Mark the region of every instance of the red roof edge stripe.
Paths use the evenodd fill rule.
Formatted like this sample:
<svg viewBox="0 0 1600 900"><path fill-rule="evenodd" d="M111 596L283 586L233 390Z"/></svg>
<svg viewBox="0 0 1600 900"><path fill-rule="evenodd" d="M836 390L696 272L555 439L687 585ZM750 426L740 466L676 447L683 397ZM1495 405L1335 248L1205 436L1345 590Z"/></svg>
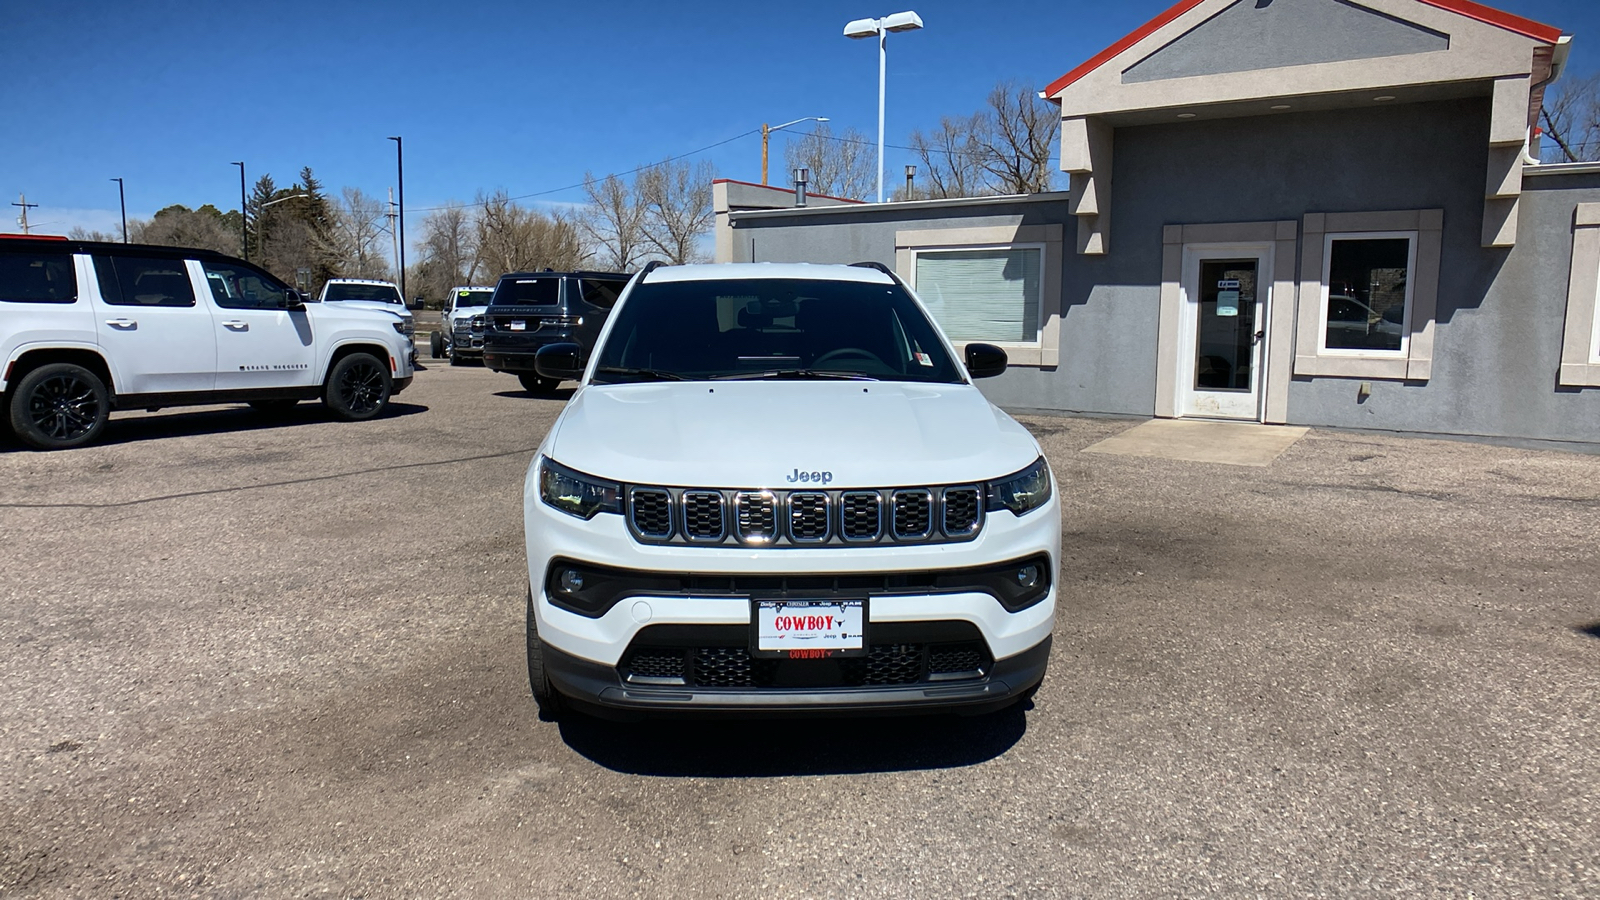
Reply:
<svg viewBox="0 0 1600 900"><path fill-rule="evenodd" d="M1064 89L1200 4L1204 0L1181 0L1178 3L1047 86L1043 92L1048 98ZM1469 0L1419 0L1429 5L1452 12L1544 42L1554 44L1562 35L1561 29L1512 14Z"/></svg>
<svg viewBox="0 0 1600 900"><path fill-rule="evenodd" d="M1462 15L1484 23L1496 26L1533 39L1554 44L1562 35L1561 29L1503 11L1469 0L1420 0L1426 4Z"/></svg>
<svg viewBox="0 0 1600 900"><path fill-rule="evenodd" d="M713 180L712 184L729 183L778 191L790 194L794 193L793 189L785 188L726 178L718 178ZM867 201L831 196L808 192L807 196L833 200L846 203L863 204Z"/></svg>
<svg viewBox="0 0 1600 900"><path fill-rule="evenodd" d="M33 234L0 233L0 238L11 239L44 240L54 240L67 241L68 237L57 235Z"/></svg>
<svg viewBox="0 0 1600 900"><path fill-rule="evenodd" d="M1200 4L1204 0L1181 0L1173 6L1050 84L1043 91L1048 98L1057 93Z"/></svg>

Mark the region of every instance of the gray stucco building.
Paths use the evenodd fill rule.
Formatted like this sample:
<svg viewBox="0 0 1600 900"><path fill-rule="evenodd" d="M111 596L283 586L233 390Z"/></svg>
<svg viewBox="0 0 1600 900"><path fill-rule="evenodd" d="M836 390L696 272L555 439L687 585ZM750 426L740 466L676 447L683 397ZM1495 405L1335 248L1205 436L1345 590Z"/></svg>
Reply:
<svg viewBox="0 0 1600 900"><path fill-rule="evenodd" d="M1184 0L1042 91L1062 108L1062 162L1071 190L1027 196L790 208L763 198L719 198L717 248L720 261L882 261L915 287L955 342L981 341L1006 347L1013 367L982 385L993 400L1007 407L1157 417L1196 417L1600 443L1600 165L1537 165L1537 116L1546 86L1560 75L1570 44L1558 29L1459 0Z"/></svg>

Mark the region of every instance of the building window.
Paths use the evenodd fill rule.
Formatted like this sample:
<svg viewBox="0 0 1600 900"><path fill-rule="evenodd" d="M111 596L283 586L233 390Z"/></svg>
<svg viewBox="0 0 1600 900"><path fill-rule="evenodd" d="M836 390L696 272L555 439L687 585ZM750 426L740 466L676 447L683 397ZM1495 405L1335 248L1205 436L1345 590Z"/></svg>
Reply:
<svg viewBox="0 0 1600 900"><path fill-rule="evenodd" d="M1578 203L1574 213L1572 252L1568 273L1568 292L1559 379L1561 385L1571 387L1600 387L1600 203Z"/></svg>
<svg viewBox="0 0 1600 900"><path fill-rule="evenodd" d="M1039 342L1044 248L1040 246L1014 246L998 248L919 250L916 254L915 283L917 292L948 337L955 343L971 341L1035 345Z"/></svg>
<svg viewBox="0 0 1600 900"><path fill-rule="evenodd" d="M1387 234L1329 234L1325 239L1321 328L1323 353L1403 357L1407 355L1411 318L1411 273L1415 267L1415 233L1391 233Z"/></svg>

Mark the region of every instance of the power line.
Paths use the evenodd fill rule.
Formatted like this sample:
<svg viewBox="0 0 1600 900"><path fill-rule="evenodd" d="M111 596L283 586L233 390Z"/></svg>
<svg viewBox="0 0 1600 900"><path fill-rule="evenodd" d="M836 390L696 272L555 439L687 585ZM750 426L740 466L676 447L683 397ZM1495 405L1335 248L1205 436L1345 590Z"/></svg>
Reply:
<svg viewBox="0 0 1600 900"><path fill-rule="evenodd" d="M646 164L624 172L611 173L597 180L604 180L609 177L630 175L702 153L715 148L752 135L759 134L760 129L752 129L709 145L652 163ZM512 201L528 199L571 190L585 186L587 178L584 182L507 198ZM465 209L475 204L463 203L417 208L413 211L424 212L451 209Z"/></svg>

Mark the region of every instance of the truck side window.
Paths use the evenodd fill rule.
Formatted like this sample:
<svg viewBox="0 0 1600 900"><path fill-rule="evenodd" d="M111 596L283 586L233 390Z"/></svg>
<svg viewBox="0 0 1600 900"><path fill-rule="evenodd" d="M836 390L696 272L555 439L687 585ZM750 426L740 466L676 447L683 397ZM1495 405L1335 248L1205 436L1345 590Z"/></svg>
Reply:
<svg viewBox="0 0 1600 900"><path fill-rule="evenodd" d="M287 305L287 289L263 273L236 265L220 262L202 261L213 300L219 307L231 309L284 309Z"/></svg>
<svg viewBox="0 0 1600 900"><path fill-rule="evenodd" d="M112 305L139 306L194 307L196 300L186 267L182 260L147 257L110 256L95 256L94 261L104 301Z"/></svg>
<svg viewBox="0 0 1600 900"><path fill-rule="evenodd" d="M74 303L77 298L77 286L71 254L65 252L31 251L0 251L0 302L21 303Z"/></svg>

